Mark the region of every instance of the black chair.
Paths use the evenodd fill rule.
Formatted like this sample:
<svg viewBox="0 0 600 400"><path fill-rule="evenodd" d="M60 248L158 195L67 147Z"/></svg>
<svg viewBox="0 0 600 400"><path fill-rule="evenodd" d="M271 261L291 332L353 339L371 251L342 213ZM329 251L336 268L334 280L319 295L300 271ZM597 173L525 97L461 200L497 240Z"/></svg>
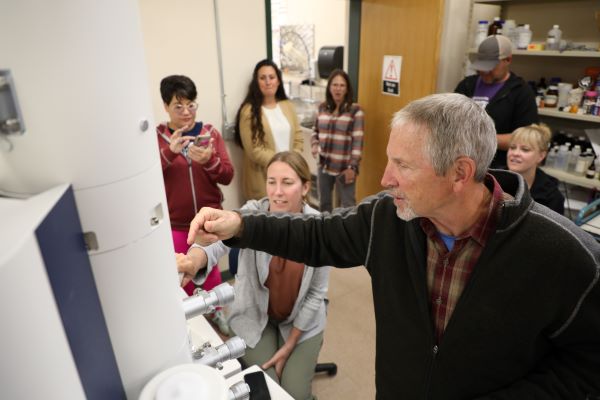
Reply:
<svg viewBox="0 0 600 400"><path fill-rule="evenodd" d="M328 376L335 376L337 373L337 365L334 363L318 363L315 368L315 373L317 373L326 372Z"/></svg>

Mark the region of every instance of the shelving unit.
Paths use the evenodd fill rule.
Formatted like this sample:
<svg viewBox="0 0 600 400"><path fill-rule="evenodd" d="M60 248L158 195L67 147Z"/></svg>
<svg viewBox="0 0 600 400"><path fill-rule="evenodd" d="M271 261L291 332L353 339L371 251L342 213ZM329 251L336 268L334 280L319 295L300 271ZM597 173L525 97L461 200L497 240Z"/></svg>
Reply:
<svg viewBox="0 0 600 400"><path fill-rule="evenodd" d="M583 75L586 68L600 66L600 5L597 0L471 0L469 41L473 39L476 26L476 19L480 18L489 19L491 14L499 16L503 19L513 19L518 24L528 23L533 33L532 42L536 43L545 42L548 31L554 24L558 24L563 32L562 39L571 42L576 45L583 45L587 48L596 51L569 50L561 52L544 50L540 51L518 50L513 50L512 70L527 81L539 81L540 77L550 78L555 77L561 77L562 81L575 83ZM471 49L467 52L471 54L476 53L476 49ZM472 41L469 47L473 47Z"/></svg>
<svg viewBox="0 0 600 400"><path fill-rule="evenodd" d="M533 51L529 50L513 50L513 55L522 56L531 56L554 57L564 57L593 58L600 58L600 51L593 51L571 50L560 51L552 50Z"/></svg>
<svg viewBox="0 0 600 400"><path fill-rule="evenodd" d="M511 70L527 81L538 82L542 76L548 81L553 77L558 77L565 82L576 83L584 74L585 69L589 67L600 67L600 20L600 4L595 0L471 0L470 26L474 27L477 14L475 7L482 7L487 13L497 11L497 15L504 19L514 19L517 24L528 23L533 33L532 42L544 42L547 33L553 24L559 24L563 33L563 39L592 48L598 51L567 50L562 52L545 50L540 51L514 50ZM600 120L599 116L565 113L555 109L541 108L539 112L541 119L556 130L561 129L571 131L577 136L583 135L586 128L599 128ZM478 49L470 48L467 53L472 54L476 53ZM473 27L470 33L470 38L474 37Z"/></svg>
<svg viewBox="0 0 600 400"><path fill-rule="evenodd" d="M563 39L597 51L567 50L562 52L556 51L546 51L514 50L511 69L515 73L527 81L538 82L542 76L548 81L554 77L559 77L562 81L573 83L576 88L577 81L584 75L585 69L589 67L600 67L600 23L597 19L600 14L600 2L593 0L471 0L470 29L469 41L473 38L477 19L487 19L491 16L499 16L503 19L513 19L518 24L528 23L533 33L532 42L536 43L545 42L548 30L555 24L559 24L563 34ZM574 114L560 111L554 108L539 108L538 112L542 121L550 126L554 131L565 130L577 137L585 134L584 130L590 128L600 129L600 116ZM568 184L565 187L573 204L577 200L581 200L583 205L589 197L589 190L600 190L600 181L579 176L556 169L543 167L544 172ZM467 53L475 54L477 49L470 48Z"/></svg>
<svg viewBox="0 0 600 400"><path fill-rule="evenodd" d="M594 179L590 179L557 169L553 168L546 167L542 167L543 171L561 181L574 185L582 187L589 189L600 190L600 180Z"/></svg>
<svg viewBox="0 0 600 400"><path fill-rule="evenodd" d="M548 50L537 51L527 50L513 50L513 55L520 56L557 57L566 57L571 58L575 57L582 58L600 58L600 51L593 51L571 50L560 51ZM474 54L478 53L476 48L469 49L469 54Z"/></svg>
<svg viewBox="0 0 600 400"><path fill-rule="evenodd" d="M598 116L583 114L578 114L567 112L559 111L554 108L538 108L538 115L558 118L574 120L579 121L584 121L596 123L600 123L600 117Z"/></svg>

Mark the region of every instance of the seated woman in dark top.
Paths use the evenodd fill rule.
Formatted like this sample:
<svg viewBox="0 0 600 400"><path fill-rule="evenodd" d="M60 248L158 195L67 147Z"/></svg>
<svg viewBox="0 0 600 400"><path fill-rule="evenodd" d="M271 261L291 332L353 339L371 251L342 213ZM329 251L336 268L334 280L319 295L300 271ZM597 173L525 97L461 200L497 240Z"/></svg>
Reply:
<svg viewBox="0 0 600 400"><path fill-rule="evenodd" d="M564 198L558 188L558 180L546 174L538 167L545 157L546 157L552 135L550 129L544 124L532 124L530 125L516 129L512 135L511 141L507 156L507 162L509 170L516 172L522 175L528 186L533 199L540 204L544 205L560 214L564 214Z"/></svg>

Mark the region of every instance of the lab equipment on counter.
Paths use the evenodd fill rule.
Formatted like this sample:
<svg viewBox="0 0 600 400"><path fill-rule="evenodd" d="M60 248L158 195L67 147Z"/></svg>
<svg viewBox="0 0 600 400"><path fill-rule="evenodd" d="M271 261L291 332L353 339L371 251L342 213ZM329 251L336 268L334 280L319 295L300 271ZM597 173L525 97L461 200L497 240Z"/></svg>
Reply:
<svg viewBox="0 0 600 400"><path fill-rule="evenodd" d="M215 287L209 291L205 291L201 289L196 289L193 295L184 299L182 304L186 319L190 319L199 315L214 312L216 307L222 306L231 303L234 299L235 295L233 287L229 284L225 282Z"/></svg>
<svg viewBox="0 0 600 400"><path fill-rule="evenodd" d="M192 355L195 363L201 364L217 368L218 369L222 369L222 364L223 362L241 357L245 354L246 344L242 338L236 336L229 339L221 345L213 347L208 343L204 345L198 350L194 351Z"/></svg>

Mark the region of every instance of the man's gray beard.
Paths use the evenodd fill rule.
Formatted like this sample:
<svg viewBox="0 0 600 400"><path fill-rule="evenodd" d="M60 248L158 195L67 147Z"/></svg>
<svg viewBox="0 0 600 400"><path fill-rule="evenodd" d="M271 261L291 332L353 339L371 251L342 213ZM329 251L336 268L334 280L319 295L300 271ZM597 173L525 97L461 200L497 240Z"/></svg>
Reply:
<svg viewBox="0 0 600 400"><path fill-rule="evenodd" d="M406 206L402 211L397 207L396 213L399 218L407 222L411 220L419 217L419 216L410 206L406 205Z"/></svg>

